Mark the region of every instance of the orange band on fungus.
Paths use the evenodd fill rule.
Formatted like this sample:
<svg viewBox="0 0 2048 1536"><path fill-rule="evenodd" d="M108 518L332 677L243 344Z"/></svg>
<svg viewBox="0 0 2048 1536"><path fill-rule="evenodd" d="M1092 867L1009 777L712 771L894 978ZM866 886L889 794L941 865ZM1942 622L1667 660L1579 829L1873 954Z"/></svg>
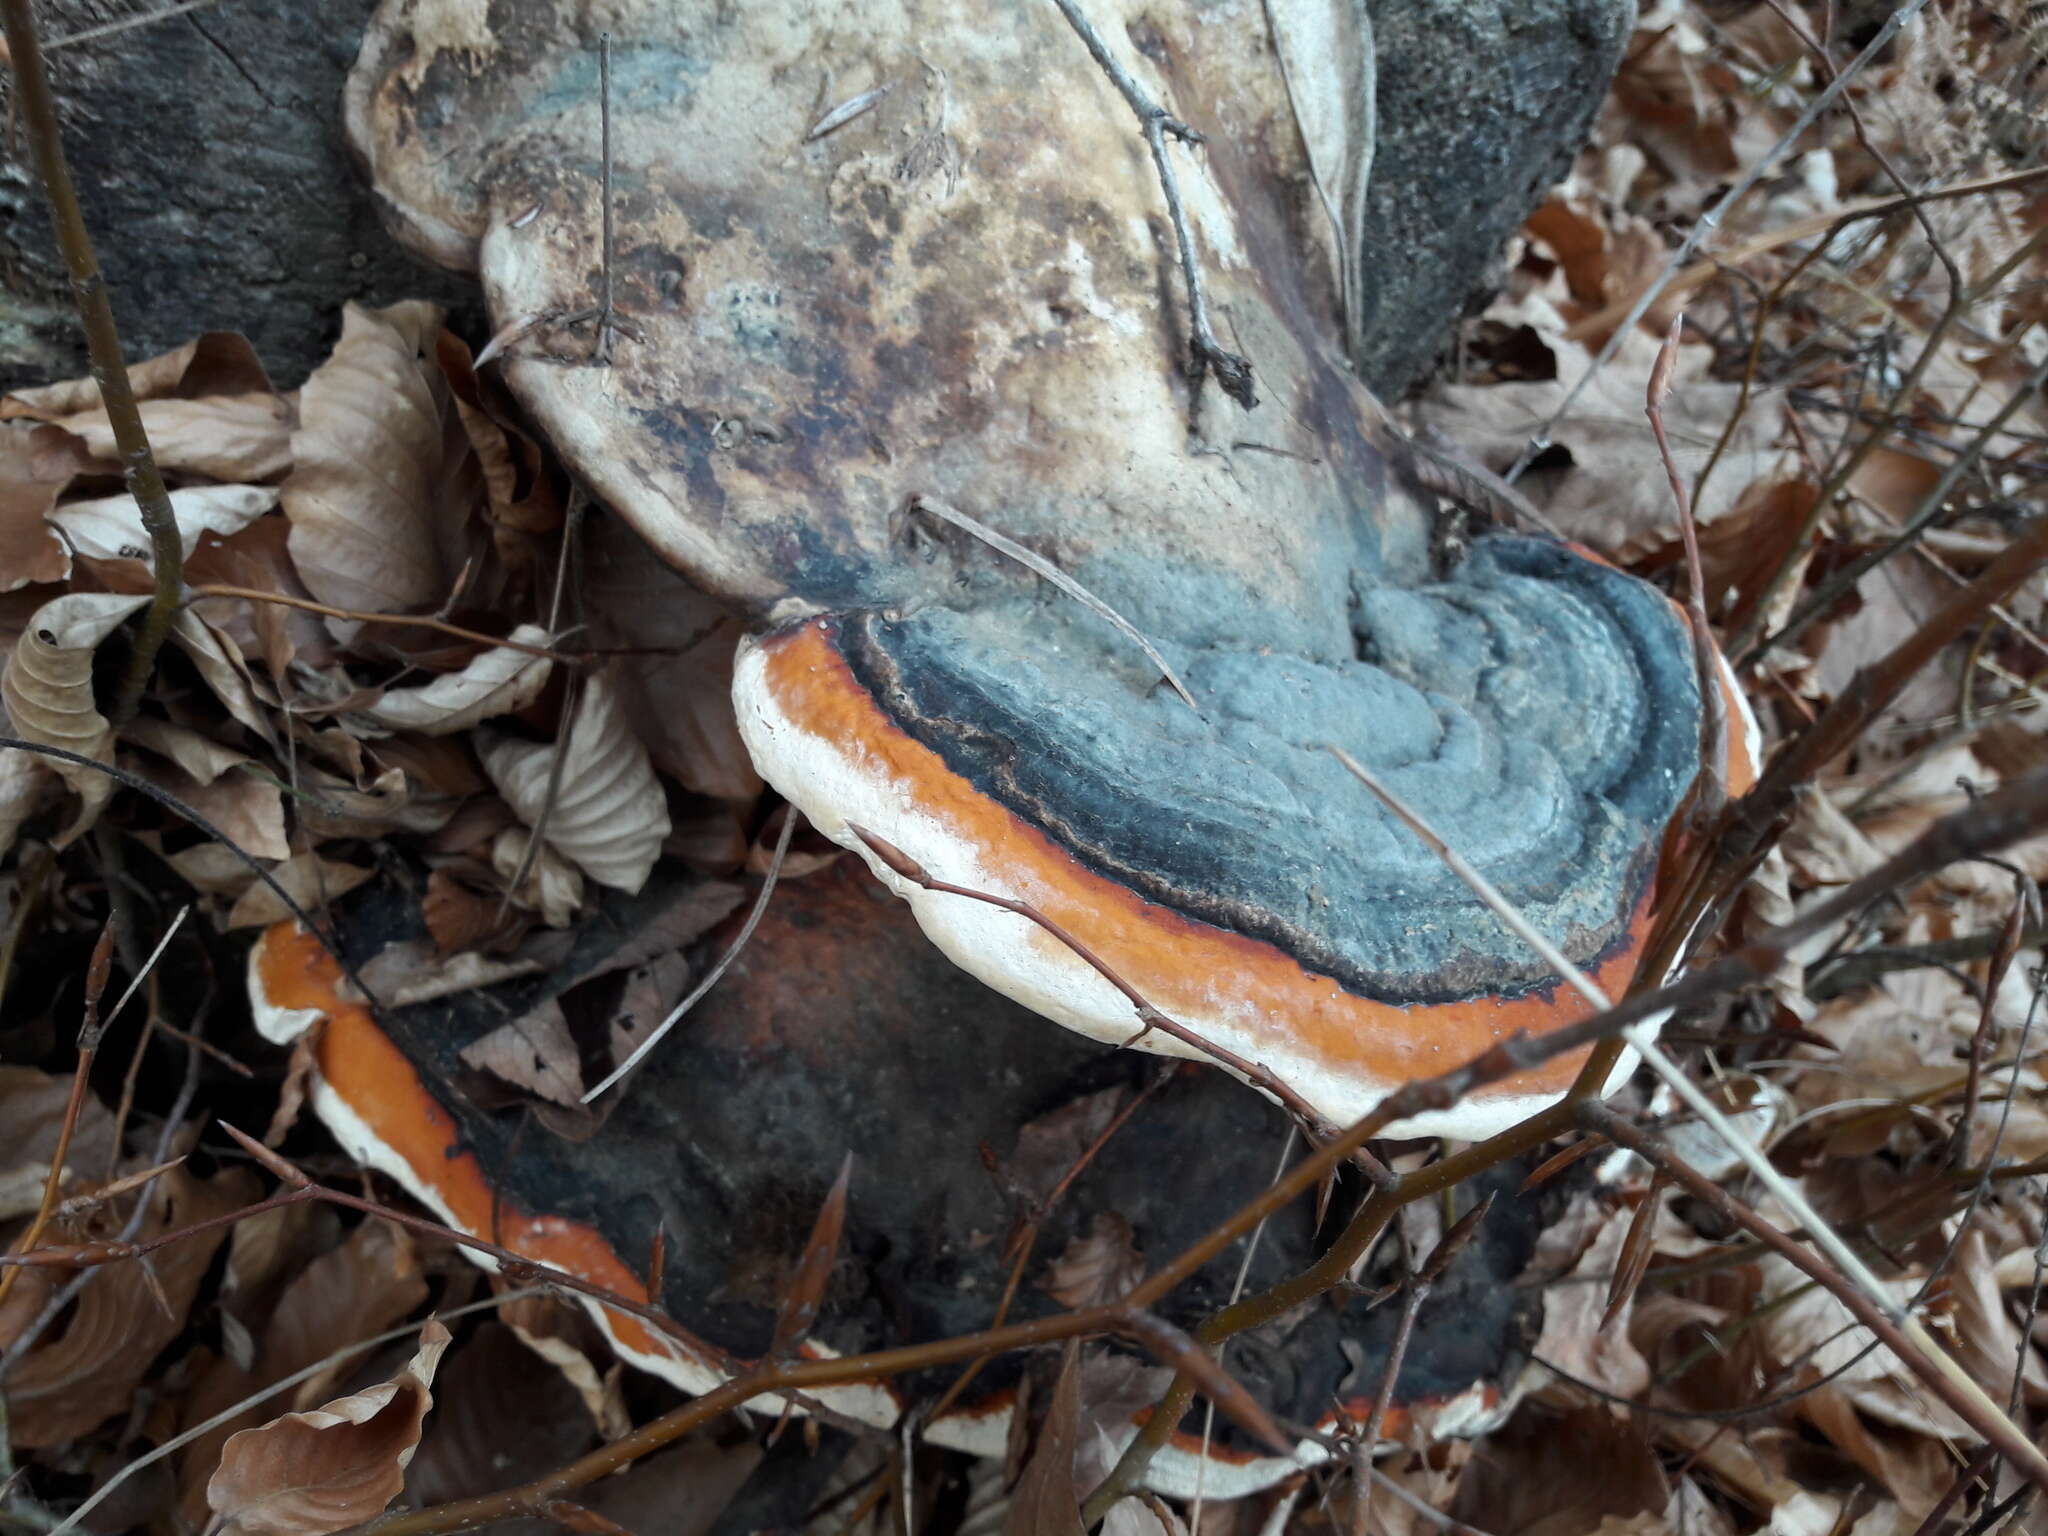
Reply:
<svg viewBox="0 0 2048 1536"><path fill-rule="evenodd" d="M790 723L849 757L980 853L984 867L1004 870L1012 894L1084 939L1099 957L1159 1010L1184 1020L1209 1017L1236 1002L1254 1060L1264 1052L1310 1058L1335 1077L1393 1085L1442 1072L1519 1032L1540 1035L1587 1016L1593 1010L1570 989L1558 984L1513 998L1482 997L1441 1004L1402 1006L1357 996L1327 977L1312 973L1275 946L1176 913L1089 869L1044 833L978 790L897 725L856 679L820 620L763 640L765 685ZM1651 926L1654 892L1647 888L1633 911L1625 940L1588 970L1610 997L1625 994ZM1586 1053L1580 1050L1474 1094L1477 1099L1560 1093L1571 1084ZM1055 948L1058 941L1034 929L1028 941Z"/></svg>

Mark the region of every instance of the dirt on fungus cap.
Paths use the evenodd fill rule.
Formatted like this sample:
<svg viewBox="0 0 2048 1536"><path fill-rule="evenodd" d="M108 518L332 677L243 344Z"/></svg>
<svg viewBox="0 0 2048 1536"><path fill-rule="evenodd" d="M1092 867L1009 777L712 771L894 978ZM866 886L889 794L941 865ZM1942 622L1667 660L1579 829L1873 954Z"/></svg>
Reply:
<svg viewBox="0 0 2048 1536"><path fill-rule="evenodd" d="M588 308L601 255L597 32L613 34L614 295L634 328L606 367L588 366L589 338L538 327L507 349L505 378L572 469L670 562L766 628L737 670L734 699L761 773L840 842L864 824L944 879L1032 903L1082 937L1161 1011L1276 1075L1337 1121L1519 1029L1540 1034L1586 1008L1323 748L1340 745L1376 771L1611 993L1627 987L1655 913L1658 855L1699 764L1702 707L1684 618L1661 594L1563 544L1490 536L1457 553L1379 408L1342 363L1339 287L1296 118L1260 7L1195 17L1105 0L1090 15L1146 90L1214 133L1200 155L1175 155L1213 313L1255 367L1260 403L1249 412L1188 376L1179 273L1154 171L1130 113L1055 8L1024 2L967 20L946 0L906 0L866 12L855 58L796 0L704 13L646 0L520 0L516 27L457 0L386 0L349 84L348 127L400 234L434 259L477 270L500 327ZM1025 919L915 889L881 869L956 962L1067 1027L1120 1043L1137 1031L1127 1002ZM1194 693L1197 710L1160 688L1156 668L1096 616L986 547L905 516L918 497L944 499L1056 564L1150 636ZM1567 1058L1397 1129L1477 1137L1558 1094L1579 1064ZM832 95L868 103L827 130L815 84L831 64Z"/></svg>

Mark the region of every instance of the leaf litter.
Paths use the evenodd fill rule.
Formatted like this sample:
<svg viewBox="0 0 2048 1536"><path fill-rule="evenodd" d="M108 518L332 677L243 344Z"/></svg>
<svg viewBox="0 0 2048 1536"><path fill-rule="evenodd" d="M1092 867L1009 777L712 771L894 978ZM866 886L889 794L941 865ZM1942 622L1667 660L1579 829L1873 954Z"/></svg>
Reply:
<svg viewBox="0 0 2048 1536"><path fill-rule="evenodd" d="M157 694L118 730L98 706L147 583L140 533L91 379L20 390L0 401L0 680L10 732L121 765L205 812L316 916L405 857L424 870L425 947L387 955L395 985L542 968L605 888L640 890L664 851L718 877L658 930L667 950L629 955L473 1044L469 1063L562 1134L586 1134L586 1075L624 1056L697 974L686 954L747 898L736 881L771 835L726 699L739 624L597 511L581 528L582 582L566 623L550 614L569 486L498 383L428 304L348 309L333 357L297 391L276 391L245 340L216 332L130 370L171 489L193 593ZM1834 574L1918 517L1949 466L2040 363L2041 186L2008 180L2044 157L2023 51L2041 40L2018 7L1934 7L1849 92L1863 121L1826 114L1749 198L1720 205L1823 83L1800 25L1849 58L1822 8L1664 0L1643 10L1594 140L1517 237L1498 290L1408 418L1502 474L1547 438L1517 485L1564 534L1681 594L1680 528L1640 408L1664 326L1686 316L1669 414L1679 472L1695 484L1710 616L1753 642L1751 689L1773 737L1794 730L1996 553L2043 486L2038 402L1986 440L1918 545L1856 581L1805 629L1778 634ZM1957 1476L1961 1429L1831 1296L1653 1184L1639 1163L1595 1155L1521 1282L1544 1300L1515 1414L1476 1447L1438 1444L1384 1455L1376 1518L1390 1531L1440 1529L1414 1503L1486 1532L1912 1532ZM1764 991L1711 1020L1713 1071L1750 1094L1777 1163L1827 1216L1881 1255L1885 1280L1999 1398L2048 1410L2041 1336L2041 1176L1967 1177L1989 1159L2017 1169L2046 1158L2038 909L1995 994L1982 995L2000 930L2048 865L2040 838L1996 865L1961 865L1806 948ZM100 1273L12 1364L5 1382L13 1454L39 1486L206 1418L478 1282L385 1222L283 1206ZM230 1530L336 1531L390 1505L486 1493L624 1432L647 1408L581 1315L536 1297L361 1375L345 1361L188 1444L175 1463L185 1519ZM1730 921L1779 922L1871 869L1945 813L2042 758L2045 595L2038 580L1916 684L1800 805ZM82 909L77 889L32 886L35 862L103 819L226 931L287 915L241 863L92 771L0 751L0 895L61 935ZM971 1472L984 1530L1064 1531L1162 1373L1089 1350L1040 1361L1046 1392L1013 1468ZM67 1241L167 1230L253 1197L245 1169L164 1172L148 1195L91 1199L115 1170L145 1167L94 1080L66 1166ZM590 1492L587 1508L643 1531L685 1502L703 1530L762 1463L756 1438L733 1428L692 1438ZM0 1066L0 1222L21 1223L39 1199L69 1077ZM1032 1277L1070 1307L1113 1300L1144 1272L1143 1235L1105 1211ZM1117 1111L1109 1092L1026 1125L1000 1181L1026 1205L1044 1199ZM1363 147L1341 100L1304 103L1337 262L1346 265ZM1204 1530L1336 1530L1322 1485L1202 1511ZM0 1350L27 1337L73 1270L31 1268L0 1308ZM785 1308L794 1332L816 1309L840 1238L828 1206ZM284 1053L273 1053L255 1122L303 1138ZM1715 232L1630 332L1622 321L1710 209ZM1124 1499L1103 1529L1179 1531L1190 1505ZM1928 229L1980 295L1967 323L1939 332L1948 293ZM5 1018L0 1048L62 1067L63 1050ZM1873 425L1882 437L1824 508L1817 497ZM1903 209L1891 165L1915 188L1986 188ZM1610 340L1616 351L1561 418L1567 394Z"/></svg>

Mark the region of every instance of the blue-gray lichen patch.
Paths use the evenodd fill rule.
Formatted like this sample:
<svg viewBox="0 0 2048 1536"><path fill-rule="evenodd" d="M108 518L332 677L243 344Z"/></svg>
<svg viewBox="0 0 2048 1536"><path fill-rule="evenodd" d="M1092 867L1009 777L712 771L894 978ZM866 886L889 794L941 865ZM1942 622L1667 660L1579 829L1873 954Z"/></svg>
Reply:
<svg viewBox="0 0 2048 1536"><path fill-rule="evenodd" d="M1647 585L1554 544L1518 536L1484 539L1447 581L1410 590L1361 583L1354 611L1358 656L1313 658L1272 649L1164 646L1203 707L1199 716L1106 648L1094 620L1040 594L897 616L869 610L844 622L840 642L856 675L901 725L979 789L1036 826L1091 868L1178 912L1273 944L1360 995L1406 1004L1518 993L1555 983L1547 969L1325 749L1337 744L1366 762L1579 963L1592 964L1621 944L1699 759L1699 699L1686 629L1672 604Z"/></svg>

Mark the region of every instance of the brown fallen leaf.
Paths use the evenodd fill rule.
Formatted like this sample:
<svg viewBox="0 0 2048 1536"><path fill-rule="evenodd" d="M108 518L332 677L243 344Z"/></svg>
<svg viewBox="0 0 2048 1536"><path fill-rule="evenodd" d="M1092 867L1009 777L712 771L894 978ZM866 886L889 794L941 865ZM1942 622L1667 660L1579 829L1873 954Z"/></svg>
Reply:
<svg viewBox="0 0 2048 1536"><path fill-rule="evenodd" d="M634 651L617 659L616 675L627 715L659 771L697 794L752 802L762 785L738 732L731 697L733 657L744 626L731 613L666 564L621 520L603 515L588 521L585 594L594 638L599 645Z"/></svg>
<svg viewBox="0 0 2048 1536"><path fill-rule="evenodd" d="M1127 1219L1112 1211L1097 1211L1087 1234L1074 1237L1057 1259L1053 1260L1043 1283L1044 1289L1065 1306L1078 1309L1120 1300L1146 1275L1146 1264L1135 1244L1133 1231Z"/></svg>
<svg viewBox="0 0 2048 1536"><path fill-rule="evenodd" d="M836 1258L845 1221L853 1157L848 1151L833 1184L821 1206L806 1244L783 1290L770 1347L770 1357L782 1358L807 1336L820 1311Z"/></svg>
<svg viewBox="0 0 2048 1536"><path fill-rule="evenodd" d="M518 711L538 697L552 675L552 661L512 647L498 647L475 656L460 672L446 674L419 688L390 690L360 713L385 729L414 731L429 737L465 732L482 720ZM549 637L540 625L519 625L509 638L528 646L546 645Z"/></svg>
<svg viewBox="0 0 2048 1536"><path fill-rule="evenodd" d="M651 871L670 828L666 800L650 764L646 748L630 729L616 685L602 672L587 678L574 716L553 747L502 736L480 736L479 753L492 782L529 828L538 824L547 805L555 755L560 750L564 759L543 839L600 884L638 893Z"/></svg>
<svg viewBox="0 0 2048 1536"><path fill-rule="evenodd" d="M1066 1347L1048 1411L1013 1491L1004 1526L1004 1536L1081 1536L1083 1529L1075 1484L1075 1452L1080 1439L1080 1346L1071 1343Z"/></svg>
<svg viewBox="0 0 2048 1536"><path fill-rule="evenodd" d="M425 1300L427 1288L412 1241L404 1231L380 1220L367 1220L355 1227L341 1244L320 1255L284 1285L258 1334L253 1362L243 1365L219 1359L201 1376L182 1407L187 1426L205 1421L260 1389L327 1359L344 1346L397 1324ZM223 1446L234 1434L258 1422L266 1409L259 1405L198 1438L187 1447L180 1460L183 1510L195 1526L204 1522L207 1483L219 1464ZM289 1401L300 1407L316 1403L331 1390L338 1374L359 1362L349 1356L299 1386ZM305 1235L299 1227L285 1223L267 1235L266 1247ZM255 1267L284 1260L253 1250L247 1262Z"/></svg>
<svg viewBox="0 0 2048 1536"><path fill-rule="evenodd" d="M531 1477L538 1470L562 1465L584 1452L596 1439L596 1427L576 1388L558 1372L545 1368L504 1322L486 1321L449 1357L436 1382L437 1409L406 1476L406 1492L411 1503L433 1504L497 1491Z"/></svg>
<svg viewBox="0 0 2048 1536"><path fill-rule="evenodd" d="M339 898L372 877L374 869L327 859L313 853L300 853L273 868L270 874L307 912L318 912L326 903ZM228 930L269 925L294 916L269 886L257 882L247 888L231 907L224 925Z"/></svg>
<svg viewBox="0 0 2048 1536"><path fill-rule="evenodd" d="M39 1203L71 1091L71 1078L20 1066L0 1065L0 1221L7 1221L34 1211ZM67 1153L67 1183L81 1177L97 1178L107 1170L114 1149L112 1116L95 1096L88 1095L82 1105Z"/></svg>
<svg viewBox="0 0 2048 1536"><path fill-rule="evenodd" d="M292 468L293 405L288 398L263 392L188 399L172 398L143 402L138 409L160 469L167 474L192 474L228 484L275 480ZM120 463L119 449L105 411L94 410L60 419L52 424L77 438L94 461L113 471Z"/></svg>
<svg viewBox="0 0 2048 1536"><path fill-rule="evenodd" d="M68 501L48 514L46 520L59 530L75 555L100 560L133 562L146 569L152 557L150 538L142 523L140 509L132 495L123 495ZM168 492L184 555L190 556L205 535L224 539L242 531L277 504L278 492L274 487L228 484L180 488Z"/></svg>
<svg viewBox="0 0 2048 1536"><path fill-rule="evenodd" d="M237 332L206 332L174 349L128 367L129 388L140 403L176 396L185 398L264 392L272 387L253 345ZM13 391L0 401L0 420L23 417L45 422L102 408L102 398L96 378L88 376Z"/></svg>
<svg viewBox="0 0 2048 1536"><path fill-rule="evenodd" d="M442 315L437 307L416 300L375 311L349 303L337 347L301 389L299 426L291 438L292 470L280 493L291 526L289 550L305 585L322 601L353 610L390 613L431 606L444 600L462 563L458 553L473 499L447 480L451 430L460 458L468 458L467 443L448 403L448 388L430 351Z"/></svg>
<svg viewBox="0 0 2048 1536"><path fill-rule="evenodd" d="M30 441L35 428L20 422L0 424L0 591L11 591L35 583L60 581L71 573L70 551L46 520L69 480L69 473L47 474L40 469Z"/></svg>
<svg viewBox="0 0 2048 1536"><path fill-rule="evenodd" d="M431 1387L438 1363L451 1338L444 1324L432 1319L421 1330L419 1351L394 1379L303 1412L287 1414L259 1428L242 1431L229 1440L207 1489L209 1506L219 1519L218 1530L245 1536L319 1536L351 1526L382 1512L403 1489L405 1470L418 1447L423 1421L433 1402Z"/></svg>
<svg viewBox="0 0 2048 1536"><path fill-rule="evenodd" d="M101 1267L74 1306L14 1368L7 1381L9 1432L17 1448L54 1446L82 1435L110 1416L127 1411L159 1351L185 1330L187 1314L226 1230L219 1227L194 1234L155 1253L148 1269L135 1262ZM251 1200L257 1180L246 1169L235 1169L203 1182L180 1167L159 1178L142 1234L145 1238L231 1211ZM108 1236L121 1225L119 1210L102 1210L94 1219L93 1234Z"/></svg>

